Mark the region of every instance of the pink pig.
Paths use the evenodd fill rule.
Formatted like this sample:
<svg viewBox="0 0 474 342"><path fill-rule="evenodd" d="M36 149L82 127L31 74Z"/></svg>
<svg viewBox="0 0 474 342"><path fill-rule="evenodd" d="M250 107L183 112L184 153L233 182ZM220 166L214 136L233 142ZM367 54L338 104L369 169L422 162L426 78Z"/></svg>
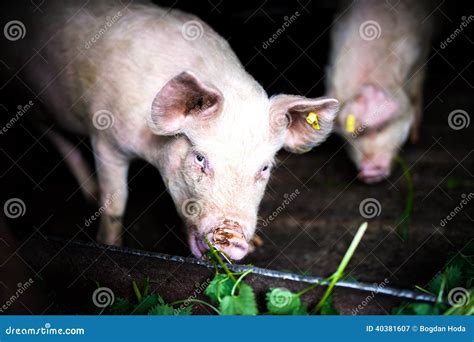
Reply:
<svg viewBox="0 0 474 342"><path fill-rule="evenodd" d="M422 114L422 87L426 72L425 67L427 55L429 50L432 27L430 12L423 7L422 1L413 1L403 0L395 2L370 0L357 0L346 5L336 17L332 34L332 46L328 79L328 93L341 101L341 110L336 121L336 129L348 142L349 153L358 168L358 176L363 182L372 183L380 181L390 174L392 162L411 131L411 141L416 142ZM354 124L351 129L351 119Z"/></svg>
<svg viewBox="0 0 474 342"><path fill-rule="evenodd" d="M306 98L301 96L279 95L269 98L262 87L246 72L227 42L197 17L177 10L168 10L149 4L124 5L117 1L92 1L83 6L77 1L49 1L42 8L43 14L24 9L29 34L24 39L11 44L9 48L27 61L21 75L46 106L51 116L61 128L90 137L95 157L98 178L99 202L104 209L97 240L107 244L121 244L123 216L127 199L127 174L131 160L140 158L157 167L188 230L190 248L195 256L201 257L207 249L206 239L237 261L248 253L249 243L255 232L258 208L273 166L275 154L282 148L295 153L304 153L323 141L331 131L339 103L333 98ZM86 193L94 196L95 186L86 165L76 150L58 134L49 130L48 134L58 146ZM315 129L305 121L309 112L317 112L320 129Z"/></svg>

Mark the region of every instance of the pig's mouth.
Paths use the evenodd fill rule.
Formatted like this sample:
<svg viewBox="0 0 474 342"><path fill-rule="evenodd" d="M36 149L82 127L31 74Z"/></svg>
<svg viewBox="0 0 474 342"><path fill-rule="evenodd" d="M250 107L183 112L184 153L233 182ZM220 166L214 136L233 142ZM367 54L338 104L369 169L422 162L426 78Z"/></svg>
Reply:
<svg viewBox="0 0 474 342"><path fill-rule="evenodd" d="M214 247L227 255L231 260L241 260L248 252L248 243L241 227L236 221L224 220L220 225L214 228L211 232L204 235L201 235L197 233L196 229L191 229L189 233L190 237L190 248L193 254L198 258L202 258L209 248L207 241L209 241Z"/></svg>
<svg viewBox="0 0 474 342"><path fill-rule="evenodd" d="M190 239L190 248L192 253L198 258L202 258L208 249L209 249L206 242L204 238L199 236L195 233L192 230L189 234L190 236L189 241Z"/></svg>

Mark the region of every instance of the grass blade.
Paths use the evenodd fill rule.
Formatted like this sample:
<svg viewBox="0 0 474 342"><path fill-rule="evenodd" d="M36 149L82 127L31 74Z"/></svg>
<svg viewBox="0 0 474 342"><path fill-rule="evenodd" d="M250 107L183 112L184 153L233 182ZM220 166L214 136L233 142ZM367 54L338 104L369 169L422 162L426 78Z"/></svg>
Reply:
<svg viewBox="0 0 474 342"><path fill-rule="evenodd" d="M364 222L359 228L343 258L336 271L329 279L331 280L323 296L319 302L316 306L314 310L315 312L319 312L328 298L331 294L336 283L343 277L343 273L346 267L350 261L364 234L368 226L367 222Z"/></svg>

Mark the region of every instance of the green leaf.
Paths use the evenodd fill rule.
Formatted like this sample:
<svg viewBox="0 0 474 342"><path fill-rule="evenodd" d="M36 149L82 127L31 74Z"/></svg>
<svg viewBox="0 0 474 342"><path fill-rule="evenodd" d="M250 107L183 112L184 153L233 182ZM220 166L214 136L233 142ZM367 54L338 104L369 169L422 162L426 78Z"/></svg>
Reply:
<svg viewBox="0 0 474 342"><path fill-rule="evenodd" d="M449 189L455 189L461 186L462 185L462 181L460 179L452 178L448 178L446 182L446 188Z"/></svg>
<svg viewBox="0 0 474 342"><path fill-rule="evenodd" d="M450 261L447 266L458 266L464 279L465 283L463 287L467 288L471 288L474 283L474 267L471 266L474 264L474 242L468 244L463 248L463 252L458 252L452 255Z"/></svg>
<svg viewBox="0 0 474 342"><path fill-rule="evenodd" d="M462 276L461 267L456 265L446 267L444 273L445 274L447 281L446 286L446 290L448 291L453 288L462 285Z"/></svg>
<svg viewBox="0 0 474 342"><path fill-rule="evenodd" d="M405 303L391 311L393 315L439 315L443 313L446 309L446 305L439 303L435 304L423 303Z"/></svg>
<svg viewBox="0 0 474 342"><path fill-rule="evenodd" d="M439 293L442 287L443 280L446 282L444 290L445 293L451 289L458 286L462 286L462 281L463 275L461 271L461 267L457 265L451 265L446 267L444 271L435 276L429 284L429 289L432 293L437 294Z"/></svg>
<svg viewBox="0 0 474 342"><path fill-rule="evenodd" d="M279 315L291 315L296 312L300 312L302 304L300 297L296 294L288 290L280 288L275 288L267 291L266 298L267 308L270 314Z"/></svg>
<svg viewBox="0 0 474 342"><path fill-rule="evenodd" d="M255 295L252 288L248 285L241 282L238 295L231 296L229 295L224 297L220 303L219 309L222 315L257 315L258 313Z"/></svg>
<svg viewBox="0 0 474 342"><path fill-rule="evenodd" d="M240 310L242 315L257 315L258 313L257 305L255 295L253 290L252 287L244 283L241 283L240 285L238 298L240 299L241 306Z"/></svg>
<svg viewBox="0 0 474 342"><path fill-rule="evenodd" d="M221 313L221 315L239 315L240 313L239 307L240 303L238 298L236 297L238 296L225 296L220 303L219 310Z"/></svg>
<svg viewBox="0 0 474 342"><path fill-rule="evenodd" d="M130 313L133 309L133 305L130 303L128 299L122 298L116 298L114 302L108 309L110 314L115 315L126 315Z"/></svg>
<svg viewBox="0 0 474 342"><path fill-rule="evenodd" d="M411 307L407 303L403 303L398 307L397 307L392 310L392 315L413 315L414 313Z"/></svg>
<svg viewBox="0 0 474 342"><path fill-rule="evenodd" d="M181 309L179 309L179 308L175 310L175 314L182 316L189 316L193 314L192 309L193 311L193 307L192 305L188 305Z"/></svg>
<svg viewBox="0 0 474 342"><path fill-rule="evenodd" d="M441 288L441 287L443 280L444 275L443 273L439 273L432 279L428 286L430 292L434 294L438 294Z"/></svg>
<svg viewBox="0 0 474 342"><path fill-rule="evenodd" d="M227 275L223 274L217 274L205 290L205 294L213 301L217 302L224 297L230 295L234 284L234 281L230 279Z"/></svg>
<svg viewBox="0 0 474 342"><path fill-rule="evenodd" d="M411 304L412 308L416 315L432 315L433 313L433 306L429 304L421 303L419 304Z"/></svg>
<svg viewBox="0 0 474 342"><path fill-rule="evenodd" d="M324 303L321 308L320 314L323 315L339 315L339 312L334 308L333 301L333 297L331 294Z"/></svg>
<svg viewBox="0 0 474 342"><path fill-rule="evenodd" d="M426 304L420 303L422 304L411 304L414 306L414 310L417 315L440 315L445 311L447 307L445 304L441 303L430 304Z"/></svg>
<svg viewBox="0 0 474 342"><path fill-rule="evenodd" d="M168 315L166 316L176 315L176 310L171 306L167 304L160 304L153 307L148 311L148 315Z"/></svg>
<svg viewBox="0 0 474 342"><path fill-rule="evenodd" d="M135 308L131 313L131 314L138 315L146 315L150 310L151 309L157 305L162 305L166 304L163 299L162 297L157 294L151 294L147 296L142 298L142 300Z"/></svg>
<svg viewBox="0 0 474 342"><path fill-rule="evenodd" d="M181 309L176 309L172 306L168 304L160 304L153 307L148 311L148 315L154 315L175 316L187 316L192 315L192 306L187 306Z"/></svg>
<svg viewBox="0 0 474 342"><path fill-rule="evenodd" d="M293 316L297 316L308 315L308 306L306 304L302 304L298 309L293 311L292 314Z"/></svg>

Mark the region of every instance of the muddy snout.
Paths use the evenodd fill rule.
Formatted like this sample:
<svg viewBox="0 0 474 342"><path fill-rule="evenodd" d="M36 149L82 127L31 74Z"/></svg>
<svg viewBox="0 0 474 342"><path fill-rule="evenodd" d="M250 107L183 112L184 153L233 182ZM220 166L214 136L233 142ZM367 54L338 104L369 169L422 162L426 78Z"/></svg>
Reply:
<svg viewBox="0 0 474 342"><path fill-rule="evenodd" d="M228 255L231 259L235 260L239 260L243 258L247 253L249 247L241 226L238 222L226 219L219 225L215 227L210 235L210 242L218 249Z"/></svg>

